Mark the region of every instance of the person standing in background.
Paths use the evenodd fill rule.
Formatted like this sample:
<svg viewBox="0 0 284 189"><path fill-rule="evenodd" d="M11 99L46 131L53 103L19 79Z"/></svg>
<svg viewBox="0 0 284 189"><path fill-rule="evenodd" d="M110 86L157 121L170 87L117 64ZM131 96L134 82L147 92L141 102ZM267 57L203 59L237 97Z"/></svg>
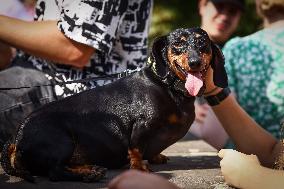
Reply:
<svg viewBox="0 0 284 189"><path fill-rule="evenodd" d="M244 109L255 121L276 138L280 140L280 124L283 120L284 116L284 48L284 0L256 0L256 10L263 22L263 29L244 37L237 37L232 39L224 46L223 51L227 63L225 64L228 75L229 86L234 93L238 102ZM234 147L233 143L229 141L227 147L229 148Z"/></svg>
<svg viewBox="0 0 284 189"><path fill-rule="evenodd" d="M222 47L224 44L232 35L236 30L239 24L242 13L245 9L245 0L199 0L198 8L201 19L201 28L205 30L208 34L211 40L215 43Z"/></svg>
<svg viewBox="0 0 284 189"><path fill-rule="evenodd" d="M198 8L201 19L201 28L205 30L208 34L211 40L222 48L225 43L232 35L236 30L239 24L240 20L242 14L245 9L245 0L199 0ZM202 98L198 98L195 103L196 118L189 131L189 132L198 137L203 139L210 144L216 148L221 149L225 144L227 142L228 136L218 120L210 107Z"/></svg>

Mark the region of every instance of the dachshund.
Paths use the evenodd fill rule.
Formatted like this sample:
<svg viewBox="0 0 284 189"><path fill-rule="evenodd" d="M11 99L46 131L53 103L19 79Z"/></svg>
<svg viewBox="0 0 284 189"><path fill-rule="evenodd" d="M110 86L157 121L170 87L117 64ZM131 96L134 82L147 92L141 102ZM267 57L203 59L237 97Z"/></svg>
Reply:
<svg viewBox="0 0 284 189"><path fill-rule="evenodd" d="M19 129L13 140L8 141L4 146L1 159L1 165L7 174L17 176L34 183L34 175L47 176L52 181L70 181L93 182L100 180L105 176L107 168L111 169L120 168L128 164L133 168L149 172L148 164L143 160L148 160L149 163L166 163L169 158L159 153L183 137L187 132L195 118L194 103L195 97L203 94L206 87L204 83L206 72L211 64L215 84L223 88L227 86L227 77L224 67L224 57L219 47L212 42L205 31L199 28L181 28L154 40L146 66L139 71L132 73L109 84L82 92L45 105L29 115Z"/></svg>

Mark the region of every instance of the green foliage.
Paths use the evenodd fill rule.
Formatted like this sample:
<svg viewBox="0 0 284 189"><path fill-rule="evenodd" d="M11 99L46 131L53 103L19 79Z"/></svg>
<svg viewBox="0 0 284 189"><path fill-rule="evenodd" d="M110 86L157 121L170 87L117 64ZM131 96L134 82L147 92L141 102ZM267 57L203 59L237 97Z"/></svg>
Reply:
<svg viewBox="0 0 284 189"><path fill-rule="evenodd" d="M200 17L198 11L198 0L154 0L154 6L152 18L152 22L150 30L150 44L154 38L158 36L164 35L173 30L177 28L196 27L200 26ZM254 0L246 0L246 10L241 19L240 24L234 36L244 36L252 33L259 29L261 21L256 14Z"/></svg>

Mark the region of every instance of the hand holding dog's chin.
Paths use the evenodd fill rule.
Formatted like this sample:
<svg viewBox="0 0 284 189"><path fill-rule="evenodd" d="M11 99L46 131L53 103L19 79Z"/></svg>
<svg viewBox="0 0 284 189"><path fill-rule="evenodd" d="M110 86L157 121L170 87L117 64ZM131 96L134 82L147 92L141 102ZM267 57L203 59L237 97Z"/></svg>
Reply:
<svg viewBox="0 0 284 189"><path fill-rule="evenodd" d="M205 83L204 83L206 87L205 91L204 92L204 96L214 95L218 93L218 92L222 89L218 87L214 84L213 79L213 69L211 67L210 65L207 71L207 73L205 77ZM215 91L214 89L217 87L217 88ZM215 92L212 92L213 91Z"/></svg>

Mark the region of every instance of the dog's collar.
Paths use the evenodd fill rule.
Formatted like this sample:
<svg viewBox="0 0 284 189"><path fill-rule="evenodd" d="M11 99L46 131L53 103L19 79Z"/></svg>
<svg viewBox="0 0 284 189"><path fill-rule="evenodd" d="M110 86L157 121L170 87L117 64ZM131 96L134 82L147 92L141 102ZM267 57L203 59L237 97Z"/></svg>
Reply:
<svg viewBox="0 0 284 189"><path fill-rule="evenodd" d="M152 59L154 58L150 56L148 59L147 64L153 72L157 78L170 88L181 93L185 96L188 97L192 97L185 88L185 82L180 80L180 79L169 70L165 75L165 76L162 77L158 74L156 66L157 63Z"/></svg>

